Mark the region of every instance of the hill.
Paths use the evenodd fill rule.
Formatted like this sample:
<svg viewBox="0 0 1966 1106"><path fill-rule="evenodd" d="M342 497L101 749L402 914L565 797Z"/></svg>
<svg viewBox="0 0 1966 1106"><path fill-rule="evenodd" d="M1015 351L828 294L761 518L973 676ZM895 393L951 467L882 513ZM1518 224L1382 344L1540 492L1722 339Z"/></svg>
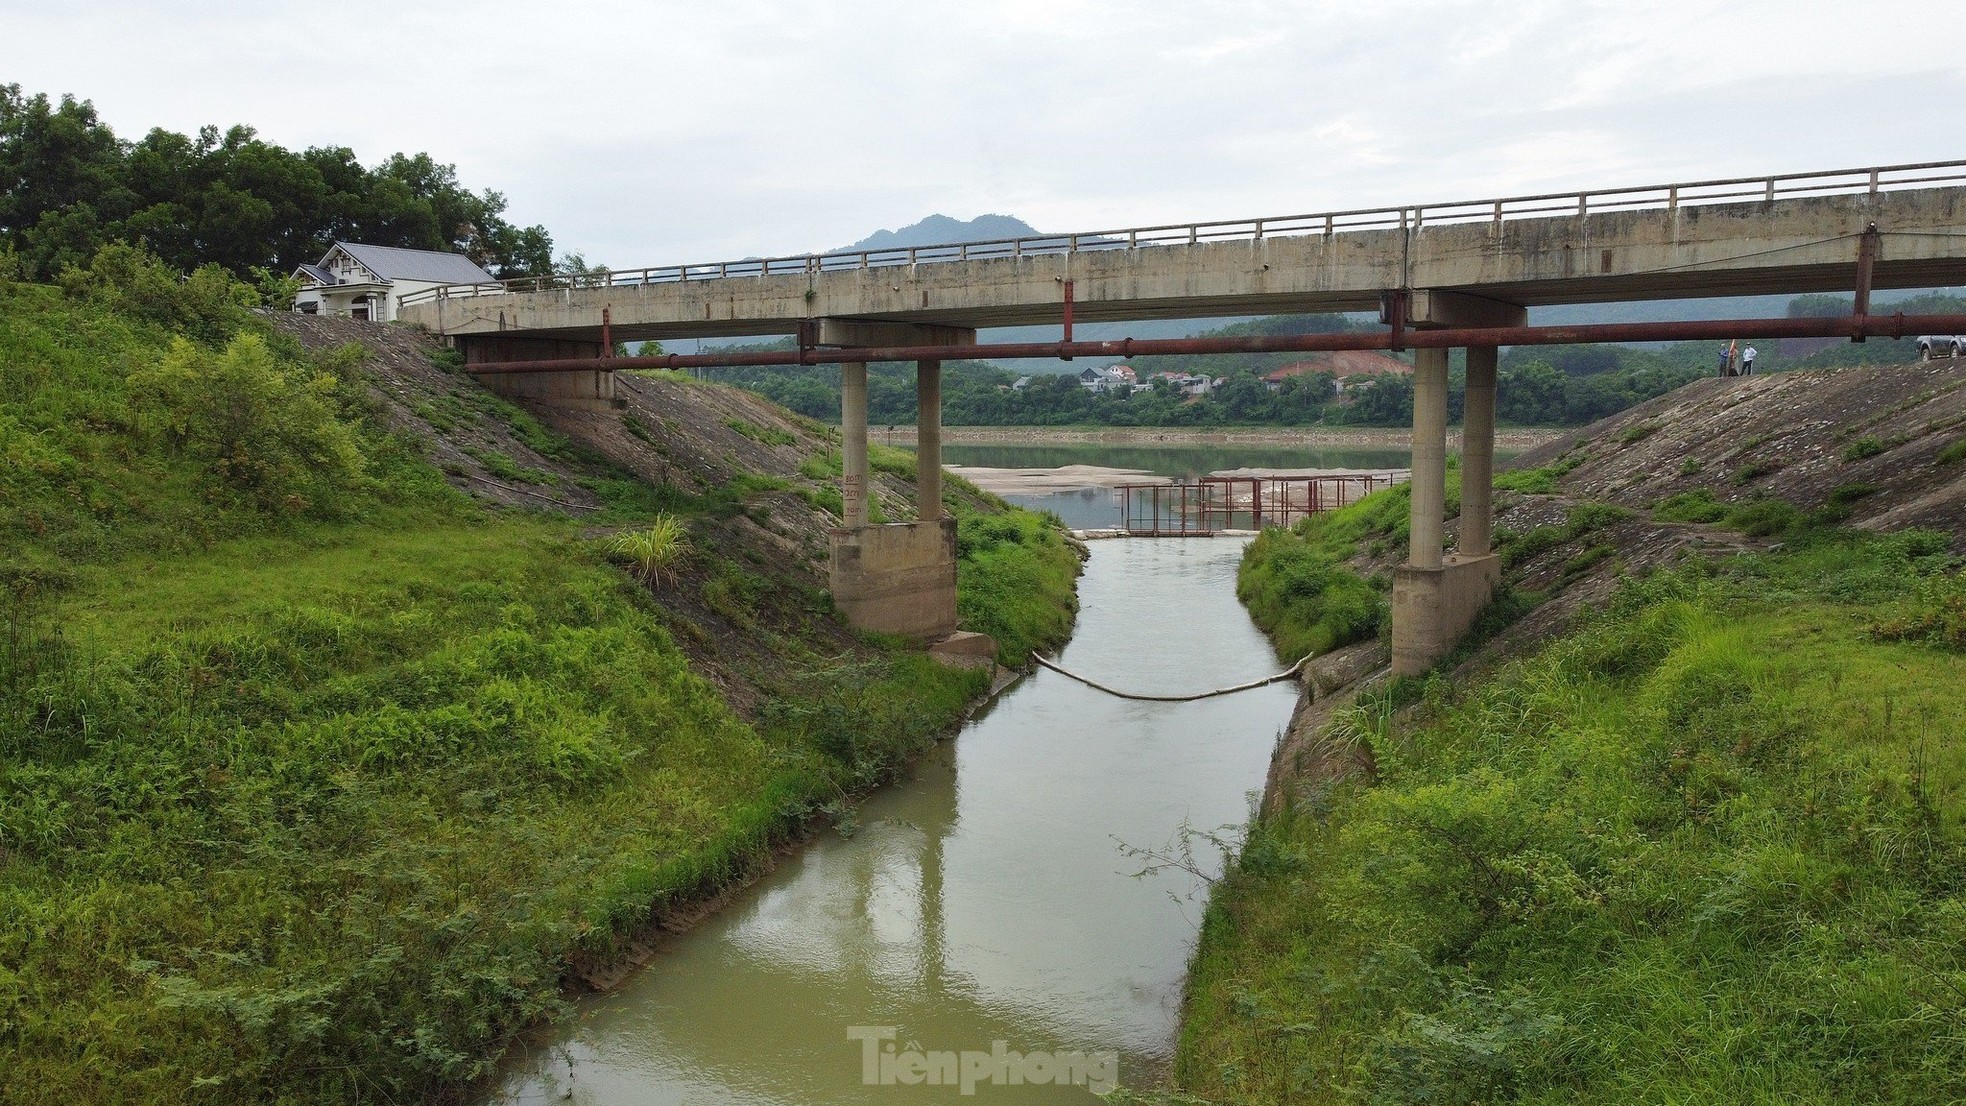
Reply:
<svg viewBox="0 0 1966 1106"><path fill-rule="evenodd" d="M1526 454L1503 476L1496 533L1506 584L1464 648L1422 679L1384 680L1382 575L1404 546L1405 496L1389 492L1251 546L1240 585L1258 619L1289 648L1336 649L1311 667L1297 716L1277 752L1264 811L1211 902L1194 967L1177 1075L1182 1091L1213 1101L1936 1102L1966 1093L1966 1059L1940 1031L1966 1013L1966 886L1957 877L1966 849L1966 749L1944 738L1966 724L1966 509L1966 362L1700 381Z"/></svg>
<svg viewBox="0 0 1966 1106"><path fill-rule="evenodd" d="M883 229L847 246L831 252L878 250L987 241L1037 236L1040 232L1021 220L1009 215L987 214L963 221L942 214L932 214L917 222L894 230Z"/></svg>
<svg viewBox="0 0 1966 1106"><path fill-rule="evenodd" d="M58 288L0 282L0 717L0 1093L9 1104L450 1101L468 1098L514 1033L563 1009L562 982L608 979L653 927L674 923L700 898L768 864L775 848L833 817L958 720L989 680L844 628L821 587L824 528L836 519L836 445L830 433L743 392L664 377L624 381L629 406L601 417L527 411L491 395L434 344L389 326L245 311L250 294L208 270L188 281L120 246ZM1061 639L1070 626L1075 555L1054 529L955 484L946 498L963 538L959 582L964 619L1018 650ZM908 502L912 458L879 452L875 499L893 512Z"/></svg>

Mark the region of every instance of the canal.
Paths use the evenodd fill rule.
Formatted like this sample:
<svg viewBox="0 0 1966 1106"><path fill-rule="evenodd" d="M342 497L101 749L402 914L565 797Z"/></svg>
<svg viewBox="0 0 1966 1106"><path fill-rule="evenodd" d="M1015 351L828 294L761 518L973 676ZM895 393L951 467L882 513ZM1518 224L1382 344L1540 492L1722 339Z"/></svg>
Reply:
<svg viewBox="0 0 1966 1106"><path fill-rule="evenodd" d="M1275 738L1293 706L1294 684L1180 705L1117 700L1042 669L1012 688L900 782L865 802L850 835L831 830L692 931L669 941L643 970L614 992L586 1000L557 1036L518 1057L493 1101L511 1103L823 1105L955 1100L965 1080L981 1101L1087 1103L1103 1085L1150 1086L1163 1076L1174 1045L1184 971L1205 900L1199 876L1216 875L1222 857L1207 835L1231 834L1246 818ZM1059 662L1106 684L1161 693L1193 692L1246 681L1282 667L1233 596L1241 541L1219 538L1096 542L1082 582L1080 624Z"/></svg>

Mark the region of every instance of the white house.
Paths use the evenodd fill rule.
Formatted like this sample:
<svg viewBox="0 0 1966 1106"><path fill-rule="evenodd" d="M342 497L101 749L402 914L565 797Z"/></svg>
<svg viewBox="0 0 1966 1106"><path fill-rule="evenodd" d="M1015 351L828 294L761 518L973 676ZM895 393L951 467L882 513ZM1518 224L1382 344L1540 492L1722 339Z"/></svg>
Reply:
<svg viewBox="0 0 1966 1106"><path fill-rule="evenodd" d="M1120 372L1110 368L1084 368L1076 376L1081 386L1092 392L1126 392L1131 390L1134 374L1132 368L1119 366L1126 371Z"/></svg>
<svg viewBox="0 0 1966 1106"><path fill-rule="evenodd" d="M316 265L301 264L293 274L303 285L295 300L295 311L391 322L397 317L400 300L408 294L447 284L491 283L497 279L462 254L337 242Z"/></svg>

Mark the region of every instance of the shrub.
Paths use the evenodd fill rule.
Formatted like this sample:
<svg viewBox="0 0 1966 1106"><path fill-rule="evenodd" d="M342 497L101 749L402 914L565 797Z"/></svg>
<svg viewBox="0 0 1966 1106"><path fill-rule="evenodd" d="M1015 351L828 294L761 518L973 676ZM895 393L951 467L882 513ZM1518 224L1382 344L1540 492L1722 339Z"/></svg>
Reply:
<svg viewBox="0 0 1966 1106"><path fill-rule="evenodd" d="M1728 508L1715 500L1710 490L1702 488L1694 491L1675 494L1659 502L1653 509L1653 516L1656 520L1673 522L1716 523L1726 516Z"/></svg>
<svg viewBox="0 0 1966 1106"><path fill-rule="evenodd" d="M221 265L205 265L184 278L142 248L114 242L98 251L87 268L65 266L56 280L71 296L93 300L118 311L126 312L163 328L187 333L201 342L215 345L237 332L260 301L259 292L235 279Z"/></svg>
<svg viewBox="0 0 1966 1106"><path fill-rule="evenodd" d="M337 380L325 372L303 378L278 362L261 336L245 333L216 353L179 338L159 364L140 370L129 377L142 429L169 449L195 462L220 494L239 498L266 511L331 515L350 488L365 485L366 458L354 428L339 417Z"/></svg>
<svg viewBox="0 0 1966 1106"><path fill-rule="evenodd" d="M607 540L606 549L611 559L627 564L635 575L651 586L674 578L675 569L692 551L686 525L681 520L664 514L659 514L646 527L617 534Z"/></svg>
<svg viewBox="0 0 1966 1106"><path fill-rule="evenodd" d="M1854 441L1841 452L1842 461L1854 462L1866 459L1883 453L1886 448L1885 443L1874 436L1867 435Z"/></svg>
<svg viewBox="0 0 1966 1106"><path fill-rule="evenodd" d="M1957 463L1966 457L1966 438L1962 438L1947 446L1938 454L1936 459L1937 463L1947 465Z"/></svg>

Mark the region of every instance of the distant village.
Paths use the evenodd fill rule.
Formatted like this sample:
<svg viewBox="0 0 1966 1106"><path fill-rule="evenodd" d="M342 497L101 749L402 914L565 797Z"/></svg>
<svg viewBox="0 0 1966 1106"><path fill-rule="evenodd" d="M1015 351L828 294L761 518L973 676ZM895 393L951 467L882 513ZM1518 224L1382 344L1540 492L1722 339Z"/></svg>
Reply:
<svg viewBox="0 0 1966 1106"><path fill-rule="evenodd" d="M1342 400L1368 389L1381 379L1410 376L1413 366L1395 357L1376 351L1338 351L1320 354L1278 368L1261 377L1270 391L1280 391L1288 379L1319 372L1333 377L1337 397ZM1153 373L1142 379L1134 368L1124 363L1100 368L1086 367L1075 374L1080 386L1092 393L1121 395L1150 391L1161 381L1180 394L1193 397L1206 396L1224 383L1224 378L1167 371ZM1020 392L1029 386L1034 377L1027 375L1019 377L1010 387Z"/></svg>

